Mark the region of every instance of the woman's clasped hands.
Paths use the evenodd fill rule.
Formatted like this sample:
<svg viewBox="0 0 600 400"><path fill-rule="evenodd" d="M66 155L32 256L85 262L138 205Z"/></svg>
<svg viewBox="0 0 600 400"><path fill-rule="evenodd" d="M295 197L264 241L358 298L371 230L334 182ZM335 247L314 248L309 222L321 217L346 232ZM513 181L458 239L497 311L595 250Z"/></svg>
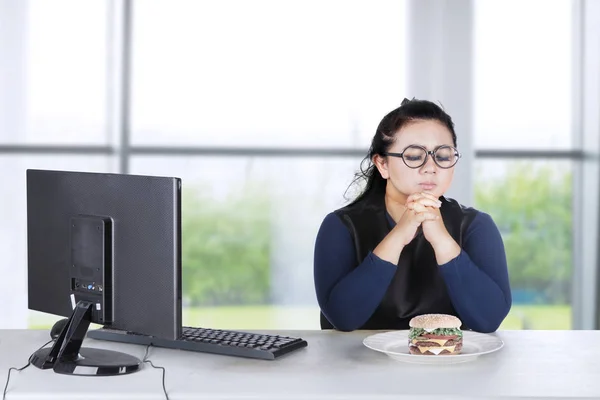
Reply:
<svg viewBox="0 0 600 400"><path fill-rule="evenodd" d="M446 239L449 235L444 225L440 210L441 202L436 196L428 192L418 192L410 195L407 199L405 205L405 210L398 222L396 228L402 232L402 240L404 245L408 244L415 236L420 226L426 239L433 245Z"/></svg>

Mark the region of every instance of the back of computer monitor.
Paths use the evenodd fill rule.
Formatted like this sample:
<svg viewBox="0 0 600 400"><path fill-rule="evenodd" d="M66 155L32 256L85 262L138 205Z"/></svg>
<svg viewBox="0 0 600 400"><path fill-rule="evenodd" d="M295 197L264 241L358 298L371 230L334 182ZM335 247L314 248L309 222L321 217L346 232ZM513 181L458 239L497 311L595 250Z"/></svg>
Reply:
<svg viewBox="0 0 600 400"><path fill-rule="evenodd" d="M74 307L81 299L93 303L92 322L116 329L169 339L179 338L181 331L181 182L178 178L95 173L37 170L27 170L28 293L29 309L68 317L72 315Z"/></svg>

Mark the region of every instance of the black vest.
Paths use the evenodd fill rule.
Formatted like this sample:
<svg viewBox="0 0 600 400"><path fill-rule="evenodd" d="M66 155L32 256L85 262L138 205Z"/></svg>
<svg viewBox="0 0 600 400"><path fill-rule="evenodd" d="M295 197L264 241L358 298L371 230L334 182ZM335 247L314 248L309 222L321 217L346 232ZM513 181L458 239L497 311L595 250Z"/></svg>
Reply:
<svg viewBox="0 0 600 400"><path fill-rule="evenodd" d="M373 330L385 330L408 329L410 319L418 315L430 313L442 313L458 316L452 304L438 266L433 249L420 229L414 239L403 249L398 262L398 268L380 304L369 319L358 329ZM353 238L357 262L361 263L370 251L374 250L392 228L389 222L383 196L371 197L335 211L336 215L342 220ZM454 200L441 197L442 204L440 210L446 228L455 241L462 247L463 236L477 213L476 209L463 207ZM320 320L322 329L333 329L332 325L321 312ZM463 329L469 328L463 325Z"/></svg>

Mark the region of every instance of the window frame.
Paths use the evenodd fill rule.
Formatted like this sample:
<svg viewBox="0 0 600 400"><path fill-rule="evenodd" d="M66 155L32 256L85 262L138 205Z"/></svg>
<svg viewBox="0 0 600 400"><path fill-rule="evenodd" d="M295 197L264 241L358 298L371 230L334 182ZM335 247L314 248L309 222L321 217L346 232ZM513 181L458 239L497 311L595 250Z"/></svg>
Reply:
<svg viewBox="0 0 600 400"><path fill-rule="evenodd" d="M574 173L573 199L573 244L572 307L573 329L600 329L600 317L596 303L600 286L600 263L598 251L600 247L599 220L600 143L597 137L600 132L600 85L595 86L588 83L600 81L595 75L600 68L600 8L600 3L592 0L573 0L573 105L572 133L574 150L538 150L526 149L510 150L476 149L467 154L475 159L549 159L572 160ZM0 154L41 155L58 155L62 154L79 155L91 154L116 156L117 164L114 169L120 173L130 173L130 158L141 155L190 156L218 155L222 156L351 157L363 157L366 151L354 148L286 148L274 147L252 148L248 147L238 148L201 146L187 147L149 146L135 146L130 144L130 104L133 0L111 0L108 16L109 31L108 60L109 60L107 134L112 139L109 145L62 146L44 145L0 145ZM463 2L466 15L472 15L473 2ZM470 49L465 54L472 59ZM469 175L468 184L472 186L472 179ZM465 65L472 60L463 60Z"/></svg>

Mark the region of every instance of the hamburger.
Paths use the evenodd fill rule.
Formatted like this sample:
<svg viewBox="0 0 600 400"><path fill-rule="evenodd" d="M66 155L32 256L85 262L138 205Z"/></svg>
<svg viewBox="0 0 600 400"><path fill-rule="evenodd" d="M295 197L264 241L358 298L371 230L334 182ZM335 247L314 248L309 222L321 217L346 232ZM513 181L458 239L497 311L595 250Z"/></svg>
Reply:
<svg viewBox="0 0 600 400"><path fill-rule="evenodd" d="M410 328L409 333L409 348L410 354L421 355L452 355L461 353L463 342L463 334L460 328L462 324L460 319L454 316L445 314L426 314L417 316L411 319L409 323Z"/></svg>

